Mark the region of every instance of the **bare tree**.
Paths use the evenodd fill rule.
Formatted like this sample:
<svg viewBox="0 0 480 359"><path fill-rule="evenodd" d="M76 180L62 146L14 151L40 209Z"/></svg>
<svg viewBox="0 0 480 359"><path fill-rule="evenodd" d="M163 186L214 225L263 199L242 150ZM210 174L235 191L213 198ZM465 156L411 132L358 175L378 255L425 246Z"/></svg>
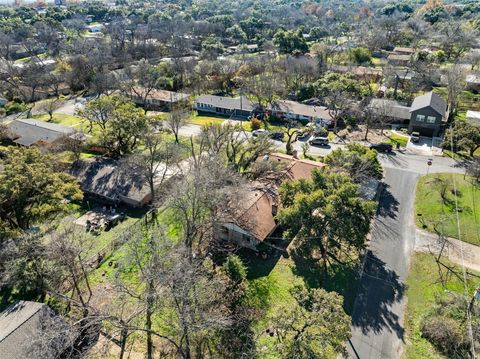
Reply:
<svg viewBox="0 0 480 359"><path fill-rule="evenodd" d="M191 114L187 108L179 106L173 106L170 112L167 116L165 123L166 127L172 131L175 137L175 143L179 145L179 132L180 128L184 126L187 120Z"/></svg>
<svg viewBox="0 0 480 359"><path fill-rule="evenodd" d="M454 118L458 112L459 100L461 94L465 87L465 76L461 70L459 66L454 66L446 70L447 84L447 96L448 112L448 116L450 120Z"/></svg>

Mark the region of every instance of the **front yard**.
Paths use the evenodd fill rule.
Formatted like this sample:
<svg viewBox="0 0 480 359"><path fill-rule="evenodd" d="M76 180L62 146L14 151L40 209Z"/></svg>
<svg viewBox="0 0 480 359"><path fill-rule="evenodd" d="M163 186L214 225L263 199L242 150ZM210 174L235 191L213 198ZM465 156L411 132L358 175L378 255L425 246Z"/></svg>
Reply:
<svg viewBox="0 0 480 359"><path fill-rule="evenodd" d="M405 359L415 359L444 358L427 339L423 338L420 328L422 320L432 309L436 297L445 295L449 292L463 293L464 289L463 282L453 275L449 275L444 288L442 285L439 276L438 267L432 255L424 253L416 253L413 257L409 276L407 280L407 306L405 320L405 325L407 337L405 355ZM468 293L473 293L475 287L479 280L468 275ZM443 261L448 265L454 265L445 260ZM461 269L455 266L454 268L461 273Z"/></svg>
<svg viewBox="0 0 480 359"><path fill-rule="evenodd" d="M431 174L420 178L417 186L415 206L415 213L417 226L429 231L434 232L434 227L441 231L447 236L459 239L475 245L480 245L480 210L479 206L480 198L480 184L475 182L473 178L459 174L452 175L452 174L443 173L441 174ZM460 239L458 234L456 218L456 209L453 185L453 176L455 176L457 191L460 225Z"/></svg>

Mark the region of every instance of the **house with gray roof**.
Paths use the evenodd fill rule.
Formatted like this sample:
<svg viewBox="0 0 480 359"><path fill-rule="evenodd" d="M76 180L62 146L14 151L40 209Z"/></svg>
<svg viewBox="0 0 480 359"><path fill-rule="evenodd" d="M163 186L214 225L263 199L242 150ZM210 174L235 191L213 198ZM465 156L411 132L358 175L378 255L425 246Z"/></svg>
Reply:
<svg viewBox="0 0 480 359"><path fill-rule="evenodd" d="M416 97L411 105L410 112L411 117L408 128L409 132L419 132L422 136L437 137L441 133L446 123L447 117L447 104L440 96L432 92Z"/></svg>
<svg viewBox="0 0 480 359"><path fill-rule="evenodd" d="M273 116L298 121L304 123L313 122L323 126L328 126L333 120L327 108L322 106L316 106L308 105L293 101L287 100L278 100L268 110Z"/></svg>
<svg viewBox="0 0 480 359"><path fill-rule="evenodd" d="M73 333L68 324L64 319L58 316L46 305L42 303L27 301L20 301L7 307L4 311L0 313L0 357L7 359L51 359L59 357L69 345Z"/></svg>
<svg viewBox="0 0 480 359"><path fill-rule="evenodd" d="M200 113L212 114L234 118L246 119L254 112L256 105L246 97L242 96L234 98L211 95L201 95L196 100L193 107Z"/></svg>
<svg viewBox="0 0 480 359"><path fill-rule="evenodd" d="M13 142L22 146L30 146L34 145L41 146L51 146L61 141L66 138L78 138L78 131L74 128L53 123L32 119L17 119L8 124L8 128Z"/></svg>
<svg viewBox="0 0 480 359"><path fill-rule="evenodd" d="M390 118L391 122L403 125L408 125L409 132L419 132L422 136L435 137L439 136L442 132L445 126L447 118L447 106L445 101L438 95L432 92L416 97L410 107L396 101L385 99L372 99L369 106L373 110L380 116L384 116Z"/></svg>

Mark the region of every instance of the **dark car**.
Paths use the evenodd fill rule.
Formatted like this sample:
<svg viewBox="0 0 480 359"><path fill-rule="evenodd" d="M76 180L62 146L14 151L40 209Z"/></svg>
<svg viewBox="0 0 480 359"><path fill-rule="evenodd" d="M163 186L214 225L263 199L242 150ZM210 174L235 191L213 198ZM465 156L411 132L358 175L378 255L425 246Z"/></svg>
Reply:
<svg viewBox="0 0 480 359"><path fill-rule="evenodd" d="M326 146L330 143L329 142L327 137L313 137L309 142L310 145L317 146Z"/></svg>
<svg viewBox="0 0 480 359"><path fill-rule="evenodd" d="M378 144L374 144L370 145L370 149L376 150L378 152L384 152L388 153L392 152L393 147L392 146L391 144L385 143L380 143Z"/></svg>
<svg viewBox="0 0 480 359"><path fill-rule="evenodd" d="M303 140L307 140L310 136L311 132L309 131L299 131L297 134L296 139L301 141Z"/></svg>
<svg viewBox="0 0 480 359"><path fill-rule="evenodd" d="M284 134L281 132L273 132L269 134L269 137L274 140L279 140L279 141L283 140Z"/></svg>
<svg viewBox="0 0 480 359"><path fill-rule="evenodd" d="M105 229L108 230L112 228L125 219L125 214L123 213L117 213L119 214L114 214L108 217L105 222Z"/></svg>

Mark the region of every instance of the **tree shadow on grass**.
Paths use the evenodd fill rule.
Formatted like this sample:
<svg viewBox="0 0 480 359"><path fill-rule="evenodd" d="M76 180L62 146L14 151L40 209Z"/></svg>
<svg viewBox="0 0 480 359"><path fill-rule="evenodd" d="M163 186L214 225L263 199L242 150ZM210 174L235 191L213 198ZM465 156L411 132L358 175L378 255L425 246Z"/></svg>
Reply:
<svg viewBox="0 0 480 359"><path fill-rule="evenodd" d="M292 252L292 258L295 265L293 269L294 274L303 278L307 286L311 288L322 288L328 291L334 291L340 294L344 297L344 308L347 314L351 314L358 286L359 274L359 261L349 261L342 264L338 263L332 263L328 268L327 273L325 273L318 260L313 259L311 255L301 250L301 248L298 248Z"/></svg>

